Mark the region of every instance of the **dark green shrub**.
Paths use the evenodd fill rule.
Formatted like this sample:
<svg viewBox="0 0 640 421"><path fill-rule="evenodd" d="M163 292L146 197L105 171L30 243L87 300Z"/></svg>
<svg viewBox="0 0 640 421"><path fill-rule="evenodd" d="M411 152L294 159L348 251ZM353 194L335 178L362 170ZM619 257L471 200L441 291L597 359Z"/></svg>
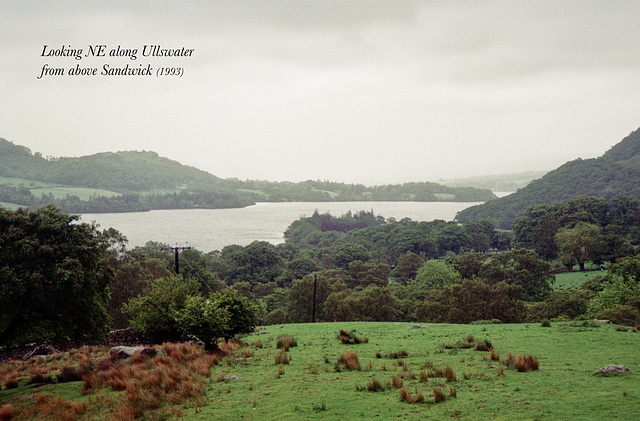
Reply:
<svg viewBox="0 0 640 421"><path fill-rule="evenodd" d="M640 322L640 313L637 308L627 305L620 305L615 307L607 309L603 309L596 314L596 318L601 319L607 319L616 324L627 326L633 326Z"/></svg>

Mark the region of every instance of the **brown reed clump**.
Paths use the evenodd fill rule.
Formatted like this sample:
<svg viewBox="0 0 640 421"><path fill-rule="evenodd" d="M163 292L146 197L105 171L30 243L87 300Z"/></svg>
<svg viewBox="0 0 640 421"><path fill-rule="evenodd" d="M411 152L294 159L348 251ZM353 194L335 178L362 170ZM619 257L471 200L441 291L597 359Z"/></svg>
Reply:
<svg viewBox="0 0 640 421"><path fill-rule="evenodd" d="M489 351L492 347L493 349L491 342L486 339L483 340L475 343L474 350L479 351L485 351L483 352Z"/></svg>
<svg viewBox="0 0 640 421"><path fill-rule="evenodd" d="M223 356L227 356L234 353L236 351L240 348L240 344L238 342L232 341L226 341L217 344L219 349Z"/></svg>
<svg viewBox="0 0 640 421"><path fill-rule="evenodd" d="M419 393L416 388L416 393L413 397L406 387L402 387L400 390L400 401L410 403L424 403L425 399L423 395Z"/></svg>
<svg viewBox="0 0 640 421"><path fill-rule="evenodd" d="M391 386L398 389L403 388L403 382L402 378L398 376L394 376L391 381Z"/></svg>
<svg viewBox="0 0 640 421"><path fill-rule="evenodd" d="M289 363L291 359L290 357L283 348L281 352L275 356L275 364L289 364Z"/></svg>
<svg viewBox="0 0 640 421"><path fill-rule="evenodd" d="M385 390L384 386L381 383L381 382L376 379L373 380L367 384L367 390L372 392L376 392Z"/></svg>
<svg viewBox="0 0 640 421"><path fill-rule="evenodd" d="M493 348L490 348L489 351L488 357L490 361L500 361L500 359L499 354L496 353Z"/></svg>
<svg viewBox="0 0 640 421"><path fill-rule="evenodd" d="M389 352L387 355L388 358L399 359L401 359L408 356L408 352L405 350L400 350L393 352Z"/></svg>
<svg viewBox="0 0 640 421"><path fill-rule="evenodd" d="M14 416L26 419L42 419L71 420L78 419L86 412L86 404L64 400L58 395L50 395L43 393L37 393L32 399L30 406L19 410L14 410Z"/></svg>
<svg viewBox="0 0 640 421"><path fill-rule="evenodd" d="M530 354L526 355L527 356L521 355L514 357L510 352L502 362L507 366L515 369L520 372L526 372L530 370L534 371L539 369L539 363L536 357Z"/></svg>
<svg viewBox="0 0 640 421"><path fill-rule="evenodd" d="M413 401L412 397L409 391L404 387L403 386L400 390L400 401L410 403Z"/></svg>
<svg viewBox="0 0 640 421"><path fill-rule="evenodd" d="M436 403L441 402L446 400L446 396L444 392L439 388L435 388L433 389L434 399L434 403Z"/></svg>
<svg viewBox="0 0 640 421"><path fill-rule="evenodd" d="M359 362L358 355L354 351L350 350L345 352L338 360L338 363L342 364L346 370L356 370L360 371L361 367Z"/></svg>
<svg viewBox="0 0 640 421"><path fill-rule="evenodd" d="M15 407L11 404L0 404L0 421L10 421L16 416L17 412Z"/></svg>
<svg viewBox="0 0 640 421"><path fill-rule="evenodd" d="M368 343L368 338L360 338L352 331L348 331L340 330L340 331L337 337L343 344L353 344Z"/></svg>
<svg viewBox="0 0 640 421"><path fill-rule="evenodd" d="M450 366L447 366L445 370L444 377L446 378L447 382L454 382L458 379L457 378L453 370Z"/></svg>
<svg viewBox="0 0 640 421"><path fill-rule="evenodd" d="M92 393L102 388L109 388L115 391L124 391L120 405L114 405L113 419L155 418L158 411L169 411L171 405L197 404L205 390L205 379L211 376L211 368L218 363L219 355L206 353L201 347L193 344L163 344L164 355L120 360L108 357L95 363L88 374L83 375L83 394Z"/></svg>
<svg viewBox="0 0 640 421"><path fill-rule="evenodd" d="M279 349L283 349L285 352L289 350L289 348L298 346L297 345L297 341L291 336L287 335L280 335L276 343L276 348Z"/></svg>

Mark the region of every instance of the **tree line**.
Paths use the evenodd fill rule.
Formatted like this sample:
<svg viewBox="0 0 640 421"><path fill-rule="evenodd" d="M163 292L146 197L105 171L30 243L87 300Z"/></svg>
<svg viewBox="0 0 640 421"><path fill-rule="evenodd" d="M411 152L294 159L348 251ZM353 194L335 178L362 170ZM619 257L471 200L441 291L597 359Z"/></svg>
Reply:
<svg viewBox="0 0 640 421"><path fill-rule="evenodd" d="M166 338L197 337L214 349L216 339L248 331L257 325L319 321L400 321L460 323L487 322L514 323L547 319L608 318L618 323L640 323L640 259L637 239L639 202L623 197L609 202L594 198L583 198L563 204L528 210L513 233L499 230L489 221L476 221L464 225L442 221L419 222L408 219L386 219L371 212L348 213L339 217L317 213L294 221L285 232L286 242L277 245L257 241L245 246L231 245L207 254L194 249L180 251L180 275L174 275L174 257L165 244L152 242L128 250L126 239L116 229L100 230L95 226L77 223L76 218L50 206L36 210L0 211L0 309L0 345L13 345L38 341L96 341L110 329L131 327ZM553 267L581 263L566 257L565 245L590 236L606 253L590 254L585 258L610 264L609 274L573 290L553 291ZM583 244L566 250L593 251ZM593 225L598 230L582 232Z"/></svg>

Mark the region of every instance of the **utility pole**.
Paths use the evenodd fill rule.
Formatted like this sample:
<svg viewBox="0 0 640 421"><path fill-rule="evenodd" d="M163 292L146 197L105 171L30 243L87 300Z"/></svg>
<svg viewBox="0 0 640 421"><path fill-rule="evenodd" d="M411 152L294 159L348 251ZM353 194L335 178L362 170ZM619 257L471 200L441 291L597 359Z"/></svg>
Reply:
<svg viewBox="0 0 640 421"><path fill-rule="evenodd" d="M179 251L189 249L191 249L190 245L189 247L177 247L163 248L160 250L173 250L175 255L175 270L176 274L179 274Z"/></svg>
<svg viewBox="0 0 640 421"><path fill-rule="evenodd" d="M316 301L317 281L317 274L314 274L314 278L313 297L312 318L312 323L315 323L316 307Z"/></svg>

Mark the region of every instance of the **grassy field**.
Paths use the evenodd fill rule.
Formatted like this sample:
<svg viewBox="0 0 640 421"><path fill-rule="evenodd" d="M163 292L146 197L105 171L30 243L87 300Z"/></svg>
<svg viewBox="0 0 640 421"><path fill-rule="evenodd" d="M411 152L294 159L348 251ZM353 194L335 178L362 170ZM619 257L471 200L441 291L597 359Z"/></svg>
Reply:
<svg viewBox="0 0 640 421"><path fill-rule="evenodd" d="M593 278L600 276L605 277L609 271L605 270L595 270L593 271L589 271L583 272L577 271L561 273L555 275L556 281L552 287L556 290L563 289L578 288L586 281Z"/></svg>
<svg viewBox="0 0 640 421"><path fill-rule="evenodd" d="M0 184L4 184L16 187L27 187L34 196L39 197L44 195L53 194L56 199L64 199L65 197L74 195L79 197L82 200L87 200L94 196L102 196L111 197L119 195L119 193L107 190L68 186L59 184L51 183L15 178L0 177Z"/></svg>
<svg viewBox="0 0 640 421"><path fill-rule="evenodd" d="M580 322L555 323L545 328L537 324L501 325L464 325L430 324L418 329L407 323L374 323L353 322L283 325L263 327L241 341L246 345L237 349L226 347L228 354L211 367L211 375L204 383L204 393L200 399L165 413L166 417L190 420L227 419L231 420L410 419L442 419L446 418L524 420L571 419L636 419L640 408L640 380L638 358L640 334L631 329L619 330L614 326ZM34 393L58 393L65 399L86 405L82 417L93 419L117 418L113 411L98 403L109 399L113 405L129 396L129 392L107 391L104 396L97 392L81 393L83 381L34 387L25 385L24 379L18 388L0 391L0 402L33 402ZM515 357L532 355L540 365L538 370L520 372L506 364L509 353ZM607 364L626 364L631 373L602 376L593 374ZM340 330L351 331L364 343L344 345L337 337ZM350 370L338 360L350 351L356 354L360 369ZM282 334L296 341L286 352L276 347ZM472 346L487 340L494 350L494 361L489 352L474 350ZM434 389L442 392L446 399L436 403ZM449 379L433 376L449 370Z"/></svg>

